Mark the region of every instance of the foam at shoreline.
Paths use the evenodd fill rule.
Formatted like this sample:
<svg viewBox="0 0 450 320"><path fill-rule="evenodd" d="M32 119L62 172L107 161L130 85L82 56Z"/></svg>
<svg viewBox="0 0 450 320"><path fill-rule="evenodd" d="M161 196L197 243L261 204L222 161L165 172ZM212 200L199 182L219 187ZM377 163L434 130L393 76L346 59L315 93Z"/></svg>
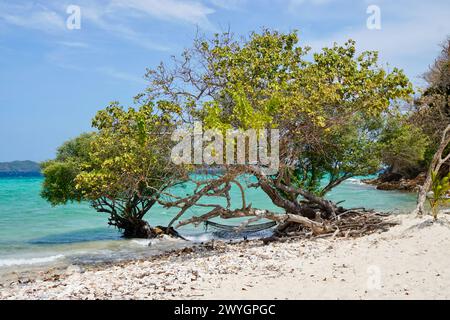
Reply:
<svg viewBox="0 0 450 320"><path fill-rule="evenodd" d="M46 264L64 258L65 256L61 254L56 255L44 257L37 258L39 257L33 258L16 258L4 259L0 259L0 267L8 267L20 265L31 265Z"/></svg>

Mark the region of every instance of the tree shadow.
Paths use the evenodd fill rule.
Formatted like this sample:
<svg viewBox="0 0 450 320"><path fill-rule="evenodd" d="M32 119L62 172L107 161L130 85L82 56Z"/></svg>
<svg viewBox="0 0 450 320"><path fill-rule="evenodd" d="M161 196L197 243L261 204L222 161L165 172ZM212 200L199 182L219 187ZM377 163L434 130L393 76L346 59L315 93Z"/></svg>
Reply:
<svg viewBox="0 0 450 320"><path fill-rule="evenodd" d="M426 220L421 222L420 222L409 227L404 231L408 232L411 231L415 229L423 229L428 228L437 224L439 225L447 228L450 229L450 221L447 219L442 217L435 220L430 217Z"/></svg>

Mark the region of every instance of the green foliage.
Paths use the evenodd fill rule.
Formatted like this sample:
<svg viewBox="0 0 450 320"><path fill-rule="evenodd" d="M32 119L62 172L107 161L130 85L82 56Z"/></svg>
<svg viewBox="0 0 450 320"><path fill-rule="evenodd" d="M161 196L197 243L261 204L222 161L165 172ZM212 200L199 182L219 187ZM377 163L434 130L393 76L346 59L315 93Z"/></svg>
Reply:
<svg viewBox="0 0 450 320"><path fill-rule="evenodd" d="M84 134L63 144L58 150L56 159L43 163L44 182L42 196L54 205L64 204L70 201L89 201L97 211L110 214L110 224L124 230L126 236L135 237L148 237L150 230L142 219L155 203L161 192L181 177L181 171L170 162L170 150L172 146L170 135L176 123L173 119L173 113L177 111L173 105L162 103L157 107L150 103L142 106L138 109L130 108L126 110L114 102L105 109L98 112L91 125L98 131L90 134Z"/></svg>
<svg viewBox="0 0 450 320"><path fill-rule="evenodd" d="M125 109L115 103L97 113L92 123L97 133L67 143L59 150L57 159L44 164L45 182L43 196L55 204L71 201L89 200L97 210L111 214L110 223L124 229L140 220L152 206L163 190L182 178L183 172L170 162L172 144L169 134L179 121L203 120L205 128L223 130L230 128L245 130L276 128L280 130L280 172L270 178L274 187L279 189L279 182L288 186L296 185L321 196L351 176L372 173L380 167L381 159L379 134L383 125L383 116L395 100L409 98L413 88L401 70L394 69L389 73L378 65L376 52L357 53L354 41L324 49L307 59L309 48L300 46L296 31L286 34L265 29L260 33L252 33L248 40L237 41L228 33L217 35L210 41L200 39L194 42L194 49L186 50L180 60L174 59L175 68L169 70L162 64L155 70L149 70L147 76L151 84L145 93L136 97L142 106L138 109ZM286 199L292 197L281 189L271 194L283 193Z"/></svg>
<svg viewBox="0 0 450 320"><path fill-rule="evenodd" d="M286 183L295 184L318 194L322 195L347 178L356 175L373 173L380 168L381 162L377 135L381 129L383 114L396 99L408 99L412 91L412 85L402 71L395 68L389 73L377 65L378 56L376 52L356 53L355 41L350 40L342 46L336 45L314 54L312 62L305 59L310 48L299 46L297 32L285 34L264 29L262 33L252 33L248 41L234 41L228 34L218 35L211 41L202 40L197 48L199 53L190 57L203 57L209 82L204 85L213 84L215 94L204 102L199 101L200 107L193 114L204 120L206 127L219 129L234 128L242 129L279 128L282 135L284 162L291 164ZM329 180L325 187L321 183L324 178Z"/></svg>
<svg viewBox="0 0 450 320"><path fill-rule="evenodd" d="M450 173L446 176L440 178L436 172L432 172L432 184L431 189L432 195L428 198L432 211L433 218L437 220L438 211L439 207L445 204L450 203L450 198L447 198L450 192Z"/></svg>
<svg viewBox="0 0 450 320"><path fill-rule="evenodd" d="M84 163L89 160L90 145L96 136L94 133L86 133L66 142L58 149L56 159L42 163L42 172L45 178L41 195L45 199L53 205L58 205L65 204L72 201L83 201L83 196L81 191L76 189L76 184L75 179L81 172Z"/></svg>
<svg viewBox="0 0 450 320"><path fill-rule="evenodd" d="M71 161L62 162L58 161L48 161L43 164L43 173L45 178L41 192L41 196L55 206L68 203L68 202L75 201L79 202L83 200L83 194L77 190L75 186L75 179L80 172L78 163Z"/></svg>
<svg viewBox="0 0 450 320"><path fill-rule="evenodd" d="M61 162L67 161L71 159L80 161L84 161L89 159L90 145L94 139L95 135L94 133L84 133L80 135L80 136L66 142L58 148L56 160Z"/></svg>
<svg viewBox="0 0 450 320"><path fill-rule="evenodd" d="M406 118L401 116L391 116L387 121L380 136L380 144L382 159L384 163L390 166L392 172L401 174L404 176L415 176L417 173L417 168L420 168L421 164L425 159L426 152L430 143L428 136L419 128L408 122Z"/></svg>
<svg viewBox="0 0 450 320"><path fill-rule="evenodd" d="M301 157L298 157L299 162L295 164L293 172L291 174L296 186L301 187L320 196L324 195L343 181L353 176L374 174L380 168L381 164L379 153L379 142L371 136L370 129L364 126L368 124L360 116L355 115L352 120L331 130L325 130L322 132L323 136L316 136L315 138L320 140L322 150L316 147L309 149L305 146L301 151Z"/></svg>
<svg viewBox="0 0 450 320"><path fill-rule="evenodd" d="M425 171L428 168L432 161L433 156L437 150L444 130L450 122L450 37L443 42L441 54L437 57L435 61L431 66L428 72L425 73L423 77L427 84L420 96L415 102L416 110L411 114L410 121L415 126L420 128L428 137L430 141L425 154L425 160L421 171Z"/></svg>
<svg viewBox="0 0 450 320"><path fill-rule="evenodd" d="M214 99L216 108L214 114L208 113L212 109L205 108L200 112L201 116L206 117L206 126L213 124L217 127L228 124L235 128L246 129L250 127L255 129L270 126L280 107L289 96L289 92L292 88L291 81L300 76L299 71L304 62L301 58L307 53L308 48L295 47L298 41L297 33L284 34L274 31L264 30L261 34L252 33L250 40L241 43L230 38L228 34L218 35L211 41L201 40L200 55L206 57L210 77L219 81L213 81L220 84L217 94Z"/></svg>
<svg viewBox="0 0 450 320"><path fill-rule="evenodd" d="M99 130L95 140L91 142L88 162L83 163L83 171L76 177L77 189L81 191L86 199L93 200L103 196L118 200L136 195L141 197L154 195L169 182L172 175L168 170L170 166L170 149L172 145L170 141L170 134L175 125L168 113L156 113L152 104L145 105L137 110L132 108L125 110L115 103L104 110L98 112L93 121L93 127Z"/></svg>

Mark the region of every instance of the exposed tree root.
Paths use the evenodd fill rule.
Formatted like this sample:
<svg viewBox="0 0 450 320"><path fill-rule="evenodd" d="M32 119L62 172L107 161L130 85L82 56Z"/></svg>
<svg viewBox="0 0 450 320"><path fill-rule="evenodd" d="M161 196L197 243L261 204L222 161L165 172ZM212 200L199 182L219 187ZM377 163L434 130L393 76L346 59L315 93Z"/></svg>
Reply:
<svg viewBox="0 0 450 320"><path fill-rule="evenodd" d="M398 224L392 221L388 221L385 217L388 215L372 211L369 211L362 209L353 210L349 210L339 215L334 219L322 221L323 228L319 229L309 228L303 224L298 224L292 221L279 226L275 231L273 236L262 240L266 243L273 241L285 240L291 238L304 238L313 237L317 238L330 237L358 237L381 231L382 232L386 231L391 227Z"/></svg>
<svg viewBox="0 0 450 320"><path fill-rule="evenodd" d="M291 214L279 214L271 212L267 210L259 210L251 208L233 210L229 210L222 208L218 208L202 216L195 216L189 219L179 222L177 227L189 224L199 225L201 223L215 217L220 217L223 219L230 219L240 217L252 217L234 229L238 233L243 230L248 224L263 219L275 221L279 224L274 232L273 236L263 240L267 242L279 240L282 238L303 237L357 237L380 231L385 231L396 223L385 219L387 214L385 214L358 208L358 209L343 210L340 214L333 218L329 219L322 219L320 213L317 213L315 219L311 219L299 215Z"/></svg>
<svg viewBox="0 0 450 320"><path fill-rule="evenodd" d="M248 218L247 220L234 228L237 233L244 231L249 225L263 219L276 222L277 226L274 233L275 238L302 236L314 236L355 237L386 229L394 224L382 218L383 214L361 208L346 209L322 197L299 188L295 188L281 183L277 180L266 177L260 168L249 166L243 167L231 168L223 175L211 180L192 181L198 185L193 194L183 198L178 196L170 195L171 202L161 199L157 200L167 208L180 208L179 212L169 224L169 228L176 224L177 228L190 224L199 225L214 218L230 219L237 218ZM247 183L248 187L259 187L266 193L276 206L284 210L284 214L254 208L245 198L243 182L237 178L245 173L249 173L257 179L257 183ZM230 191L232 185L236 185L241 192L241 207L235 209L231 207L231 196ZM195 206L209 208L208 212L198 216L194 216L184 220L180 220L186 211ZM223 197L226 201L226 205L221 205L216 202L201 201L212 197Z"/></svg>

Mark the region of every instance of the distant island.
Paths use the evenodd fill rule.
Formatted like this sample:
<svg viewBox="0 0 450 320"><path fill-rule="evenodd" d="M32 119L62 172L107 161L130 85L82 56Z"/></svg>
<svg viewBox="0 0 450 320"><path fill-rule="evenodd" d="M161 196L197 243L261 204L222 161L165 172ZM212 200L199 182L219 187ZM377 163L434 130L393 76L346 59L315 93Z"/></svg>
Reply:
<svg viewBox="0 0 450 320"><path fill-rule="evenodd" d="M41 176L41 171L39 163L27 160L27 161L0 162L0 177L36 177Z"/></svg>

